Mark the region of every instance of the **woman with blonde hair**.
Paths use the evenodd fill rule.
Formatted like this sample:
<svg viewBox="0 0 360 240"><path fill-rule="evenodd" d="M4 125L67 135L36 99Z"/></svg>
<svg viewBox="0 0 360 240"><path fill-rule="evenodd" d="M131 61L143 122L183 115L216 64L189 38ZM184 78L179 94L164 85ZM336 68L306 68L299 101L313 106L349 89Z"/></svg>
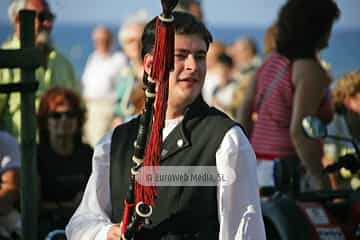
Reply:
<svg viewBox="0 0 360 240"><path fill-rule="evenodd" d="M335 111L339 113L346 110L354 112L360 115L360 69L346 73L342 78L340 78L337 82L333 91L333 102Z"/></svg>
<svg viewBox="0 0 360 240"><path fill-rule="evenodd" d="M345 138L350 138L354 140L356 144L360 145L360 69L358 69L347 73L338 80L335 85L332 93L333 99L333 104L335 112L334 119L328 127L329 134ZM337 161L338 157L354 151L352 144L348 142L333 140L328 140L325 145L324 151L325 153L324 162L327 164ZM349 183L353 189L360 187L360 181L352 176L344 170L340 170L341 175L337 179L335 186L340 187L350 187Z"/></svg>

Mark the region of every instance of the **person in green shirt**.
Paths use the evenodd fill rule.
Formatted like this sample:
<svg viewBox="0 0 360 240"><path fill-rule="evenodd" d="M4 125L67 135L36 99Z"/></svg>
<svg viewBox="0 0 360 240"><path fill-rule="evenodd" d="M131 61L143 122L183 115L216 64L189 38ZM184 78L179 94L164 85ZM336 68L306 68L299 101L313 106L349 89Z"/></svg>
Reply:
<svg viewBox="0 0 360 240"><path fill-rule="evenodd" d="M78 89L78 85L76 80L73 66L67 59L52 46L51 39L51 33L53 26L55 16L51 11L49 4L44 0L13 0L9 6L8 10L9 16L14 28L14 33L12 37L2 44L2 49L16 49L20 48L20 44L19 37L20 31L19 10L26 9L36 11L35 24L35 44L41 51L42 55L40 67L36 69L36 79L39 83L39 88L36 93L37 99L49 88L53 86L61 86L74 89ZM0 121L6 130L7 130L17 137L20 136L20 93L13 93L8 95L0 95ZM20 69L0 69L0 84L20 82Z"/></svg>

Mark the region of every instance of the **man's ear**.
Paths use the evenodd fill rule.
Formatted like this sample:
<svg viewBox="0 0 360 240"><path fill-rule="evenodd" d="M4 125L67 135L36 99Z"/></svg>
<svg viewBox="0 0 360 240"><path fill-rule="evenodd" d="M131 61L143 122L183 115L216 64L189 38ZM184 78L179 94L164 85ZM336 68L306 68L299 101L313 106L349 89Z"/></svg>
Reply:
<svg viewBox="0 0 360 240"><path fill-rule="evenodd" d="M150 75L152 64L153 60L153 56L151 54L147 53L144 57L144 71L148 74Z"/></svg>

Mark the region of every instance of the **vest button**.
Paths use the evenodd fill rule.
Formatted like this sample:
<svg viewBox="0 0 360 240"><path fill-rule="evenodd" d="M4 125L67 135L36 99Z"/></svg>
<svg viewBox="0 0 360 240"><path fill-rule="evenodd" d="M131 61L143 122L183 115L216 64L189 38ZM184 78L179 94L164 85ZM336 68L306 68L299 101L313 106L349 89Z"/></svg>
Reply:
<svg viewBox="0 0 360 240"><path fill-rule="evenodd" d="M184 143L185 142L181 139L177 140L177 145L178 147L182 147Z"/></svg>

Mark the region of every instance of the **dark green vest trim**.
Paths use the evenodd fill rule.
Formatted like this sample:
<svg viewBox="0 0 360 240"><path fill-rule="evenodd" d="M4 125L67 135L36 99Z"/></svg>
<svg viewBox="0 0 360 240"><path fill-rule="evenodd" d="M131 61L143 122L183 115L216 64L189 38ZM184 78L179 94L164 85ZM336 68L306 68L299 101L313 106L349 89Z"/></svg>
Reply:
<svg viewBox="0 0 360 240"><path fill-rule="evenodd" d="M158 195L152 217L152 225L146 230L146 236L152 235L151 239L160 239L164 236L178 236L170 239L188 239L217 239L219 228L217 206L217 187L205 187L193 186L191 187L157 187ZM223 113L210 107L199 97L185 112L184 119L168 136L162 146L160 166L216 166L216 153L227 131L236 124ZM138 118L135 119L116 128L112 136L110 181L112 208L112 222L120 222L123 210L123 202L126 196L130 178L131 158L138 125Z"/></svg>

